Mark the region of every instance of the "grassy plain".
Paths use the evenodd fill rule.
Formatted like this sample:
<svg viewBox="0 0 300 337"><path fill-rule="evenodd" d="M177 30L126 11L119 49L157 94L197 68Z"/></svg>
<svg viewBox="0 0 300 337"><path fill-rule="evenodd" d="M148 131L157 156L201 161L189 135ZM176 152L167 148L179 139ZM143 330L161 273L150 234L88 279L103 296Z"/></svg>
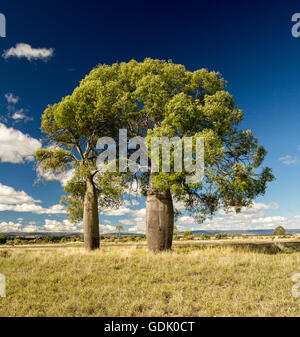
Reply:
<svg viewBox="0 0 300 337"><path fill-rule="evenodd" d="M175 246L172 252L157 254L148 253L145 247L108 246L87 254L82 247L37 247L0 248L0 271L7 279L7 298L0 298L0 316L300 316L300 298L292 298L292 275L300 272L300 249L296 247L241 247L221 246L211 247Z"/></svg>

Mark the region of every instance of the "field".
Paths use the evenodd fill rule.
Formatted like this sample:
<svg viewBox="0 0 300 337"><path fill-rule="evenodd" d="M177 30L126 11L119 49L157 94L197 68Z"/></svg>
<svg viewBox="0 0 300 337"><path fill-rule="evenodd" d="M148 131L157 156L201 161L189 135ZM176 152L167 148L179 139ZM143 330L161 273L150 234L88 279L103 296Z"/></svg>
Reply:
<svg viewBox="0 0 300 337"><path fill-rule="evenodd" d="M103 246L100 250L90 253L85 252L82 247L36 247L0 248L0 272L7 277L7 298L0 298L0 316L300 316L300 298L292 297L292 275L300 272L300 249L296 247L247 247L219 246L213 247L175 246L172 252L157 254L148 253L144 246Z"/></svg>

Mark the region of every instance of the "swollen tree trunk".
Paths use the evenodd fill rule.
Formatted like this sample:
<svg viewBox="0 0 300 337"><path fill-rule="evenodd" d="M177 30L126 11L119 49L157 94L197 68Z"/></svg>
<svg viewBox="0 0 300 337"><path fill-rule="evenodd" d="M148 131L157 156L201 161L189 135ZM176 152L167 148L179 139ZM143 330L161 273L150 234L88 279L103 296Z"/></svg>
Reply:
<svg viewBox="0 0 300 337"><path fill-rule="evenodd" d="M88 250L92 250L100 248L99 231L98 203L97 192L94 184L91 177L86 180L86 192L84 202L84 212L83 216L84 226L84 238L85 248Z"/></svg>
<svg viewBox="0 0 300 337"><path fill-rule="evenodd" d="M173 233L174 223L174 214L173 203L171 194L170 190L164 191L155 190L152 185L152 180L150 176L149 188L147 197L146 208L146 220L147 242L148 248L150 251L157 252L161 251L170 250L172 246Z"/></svg>

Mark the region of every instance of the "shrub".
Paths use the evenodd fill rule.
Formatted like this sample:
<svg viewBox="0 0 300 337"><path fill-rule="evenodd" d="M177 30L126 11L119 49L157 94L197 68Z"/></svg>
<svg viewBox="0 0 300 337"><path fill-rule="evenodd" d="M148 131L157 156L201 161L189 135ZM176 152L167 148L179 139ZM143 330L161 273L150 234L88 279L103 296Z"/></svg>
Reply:
<svg viewBox="0 0 300 337"><path fill-rule="evenodd" d="M5 244L7 242L8 238L8 236L4 234L0 234L0 244Z"/></svg>
<svg viewBox="0 0 300 337"><path fill-rule="evenodd" d="M186 240L193 240L194 238L194 234L190 231L185 231L183 234L183 239Z"/></svg>
<svg viewBox="0 0 300 337"><path fill-rule="evenodd" d="M200 240L210 240L210 235L206 234L202 234L199 236Z"/></svg>
<svg viewBox="0 0 300 337"><path fill-rule="evenodd" d="M215 235L215 238L218 240L222 239L226 239L228 235L225 233L219 233Z"/></svg>
<svg viewBox="0 0 300 337"><path fill-rule="evenodd" d="M193 236L193 233L190 231L185 231L183 234L183 235L185 238L188 237Z"/></svg>

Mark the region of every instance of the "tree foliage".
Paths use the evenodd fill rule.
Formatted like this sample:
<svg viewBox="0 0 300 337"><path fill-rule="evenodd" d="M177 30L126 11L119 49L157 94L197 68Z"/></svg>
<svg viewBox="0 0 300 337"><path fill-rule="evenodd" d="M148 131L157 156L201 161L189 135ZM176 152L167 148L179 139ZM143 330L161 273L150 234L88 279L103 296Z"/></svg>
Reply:
<svg viewBox="0 0 300 337"><path fill-rule="evenodd" d="M186 177L189 173L185 171L165 173L152 173L152 180L155 188L162 190L170 189L175 200L184 202L186 208L201 222L207 217L215 214L218 209L223 208L227 210L233 208L238 212L244 206L249 206L254 198L265 193L267 183L274 179L270 168L266 167L259 169L262 164L266 154L266 150L258 144L258 140L253 136L251 131L240 129L239 125L243 119L243 114L236 104L232 96L226 89L225 81L219 73L204 69L189 71L182 65L159 60L147 59L143 62L137 62L133 60L127 63L114 64L111 68L106 67L106 73L111 79L113 88L118 87L118 82L125 92L115 103L114 107L119 113L121 125L127 127L132 135L147 136L149 146L152 137L193 137L194 143L197 137L205 137L205 170L204 179L196 184L186 183ZM93 70L84 81L103 81L103 69L101 66ZM149 186L149 172L138 176L141 183L145 195ZM171 157L171 170L174 157ZM151 156L149 152L149 161L151 166Z"/></svg>
<svg viewBox="0 0 300 337"><path fill-rule="evenodd" d="M205 171L204 178L200 183L192 184L186 182L188 171L173 172L173 156L171 156L171 173L152 173L152 180L155 188L162 190L170 189L174 200L183 202L186 208L197 220L202 221L207 217L215 214L219 208L240 210L244 206L249 206L254 198L265 193L267 183L274 179L270 168L264 167L260 169L267 151L260 145L250 130L244 130L238 127L243 118L243 114L236 104L232 96L226 89L226 82L219 73L204 69L189 71L182 65L170 61L154 60L149 58L141 62L133 61L98 66L85 77L71 95L64 98L60 103L48 106L42 118L42 131L47 134L50 147L37 151L37 158L43 171L62 172L72 168L76 172L73 178L64 189L69 195L63 199L69 206L69 215L75 219L80 219L82 212L81 205L84 192L84 180L92 177L95 181L104 207L117 199L122 189L126 175L111 174L103 175L97 174L96 163L97 152L95 148L98 138L102 136L110 136L116 139L119 128L127 128L129 136L147 136L148 145L153 136L180 137L193 137L193 142L198 137L205 137ZM146 195L149 184L149 172L137 175L143 190ZM151 166L151 153L148 160Z"/></svg>
<svg viewBox="0 0 300 337"><path fill-rule="evenodd" d="M72 177L67 183L63 190L68 194L62 197L62 202L67 208L67 212L71 220L76 221L81 220L83 215L83 204L86 188L86 181L91 180L97 189L99 208L118 206L120 197L126 184L126 176L110 173L99 173L96 166L97 153L96 146L98 138L105 136L115 136L118 132L119 127L118 116L119 111L115 106L122 89L121 85L114 85L112 77L107 76L107 71L112 68L108 66L102 66L98 68L102 70L101 80L83 80L72 94L62 99L59 103L48 106L42 117L41 131L46 134L46 147L37 151L36 156L42 176L65 173L72 169Z"/></svg>
<svg viewBox="0 0 300 337"><path fill-rule="evenodd" d="M283 226L280 226L276 227L273 233L276 235L284 235L286 232L285 228Z"/></svg>

